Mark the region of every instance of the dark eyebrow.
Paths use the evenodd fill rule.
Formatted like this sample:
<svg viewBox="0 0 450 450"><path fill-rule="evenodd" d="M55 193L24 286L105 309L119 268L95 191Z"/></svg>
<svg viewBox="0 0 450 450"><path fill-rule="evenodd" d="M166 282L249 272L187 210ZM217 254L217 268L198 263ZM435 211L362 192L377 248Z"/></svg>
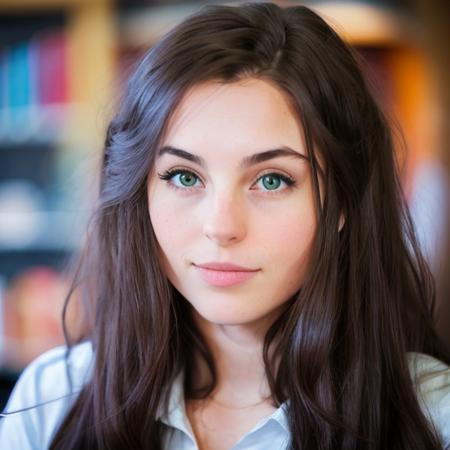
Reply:
<svg viewBox="0 0 450 450"><path fill-rule="evenodd" d="M279 148L268 150L245 157L240 163L240 167L244 169L256 164L278 157L294 157L309 161L308 157L298 152L287 146L282 146ZM205 161L202 157L193 154L187 151L168 145L170 146L165 146L160 149L157 156L158 158L167 153L193 162L204 168L207 166Z"/></svg>

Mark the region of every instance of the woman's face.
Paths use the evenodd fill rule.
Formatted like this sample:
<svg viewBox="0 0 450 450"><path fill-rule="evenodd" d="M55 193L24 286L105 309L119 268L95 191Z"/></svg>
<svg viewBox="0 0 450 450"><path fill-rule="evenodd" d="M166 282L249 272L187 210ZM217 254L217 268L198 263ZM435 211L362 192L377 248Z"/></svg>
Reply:
<svg viewBox="0 0 450 450"><path fill-rule="evenodd" d="M298 291L302 284L316 228L316 219L310 170L302 137L301 126L282 93L266 81L248 79L239 83L221 84L210 82L198 85L188 92L172 116L167 133L148 183L148 200L150 219L161 250L163 266L169 280L188 301L201 317L216 324L254 324L277 315L286 301ZM208 270L196 267L209 262L230 263L248 268L254 272Z"/></svg>

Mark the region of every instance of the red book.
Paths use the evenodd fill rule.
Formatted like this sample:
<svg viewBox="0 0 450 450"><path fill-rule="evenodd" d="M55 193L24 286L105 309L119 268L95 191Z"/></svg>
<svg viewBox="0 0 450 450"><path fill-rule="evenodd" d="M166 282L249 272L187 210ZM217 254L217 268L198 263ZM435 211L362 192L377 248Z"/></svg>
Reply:
<svg viewBox="0 0 450 450"><path fill-rule="evenodd" d="M39 36L38 43L38 100L39 104L44 105L60 103L64 103L69 100L68 85L67 48L65 32L62 30L48 31Z"/></svg>

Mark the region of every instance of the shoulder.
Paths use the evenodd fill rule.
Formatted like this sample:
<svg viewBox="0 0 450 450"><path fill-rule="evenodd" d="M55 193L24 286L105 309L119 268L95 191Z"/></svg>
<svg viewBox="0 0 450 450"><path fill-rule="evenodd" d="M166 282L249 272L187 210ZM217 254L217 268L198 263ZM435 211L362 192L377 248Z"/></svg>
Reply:
<svg viewBox="0 0 450 450"><path fill-rule="evenodd" d="M78 393L89 378L92 366L92 345L89 340L71 347L70 353L65 345L58 346L42 354L31 362L22 372L10 396L4 413L12 413L0 419L0 441L2 448L21 449L47 448L54 431L76 398ZM15 413L18 409L23 411Z"/></svg>
<svg viewBox="0 0 450 450"><path fill-rule="evenodd" d="M426 416L431 419L440 434L445 448L450 444L450 367L443 362L429 355L422 353L408 352L408 363L410 371L420 405Z"/></svg>
<svg viewBox="0 0 450 450"><path fill-rule="evenodd" d="M32 401L42 402L51 400L59 395L63 396L80 389L85 382L88 376L92 360L92 346L89 340L71 347L70 352L68 352L68 347L63 345L50 349L33 360L23 371L20 376L12 393L10 401L12 407L15 402L17 406L24 408L32 405L23 404L17 405L17 400L22 399L28 403Z"/></svg>

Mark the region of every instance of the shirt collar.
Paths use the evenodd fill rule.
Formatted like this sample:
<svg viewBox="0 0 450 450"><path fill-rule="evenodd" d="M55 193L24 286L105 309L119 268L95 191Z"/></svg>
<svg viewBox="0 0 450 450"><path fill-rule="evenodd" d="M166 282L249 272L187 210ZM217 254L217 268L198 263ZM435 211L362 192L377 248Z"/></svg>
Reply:
<svg viewBox="0 0 450 450"><path fill-rule="evenodd" d="M157 417L161 422L171 427L179 429L193 438L194 434L187 417L184 396L184 373L182 370L175 379L170 389L169 399L167 409L162 408L165 405L160 405L159 411Z"/></svg>
<svg viewBox="0 0 450 450"><path fill-rule="evenodd" d="M184 397L184 373L182 370L175 379L170 390L169 399L167 411L160 407L157 414L157 419L169 426L180 430L192 437L194 434L187 416ZM276 421L284 430L286 433L290 434L287 413L288 402L284 402L269 416L261 420L256 426L258 429L270 420Z"/></svg>

